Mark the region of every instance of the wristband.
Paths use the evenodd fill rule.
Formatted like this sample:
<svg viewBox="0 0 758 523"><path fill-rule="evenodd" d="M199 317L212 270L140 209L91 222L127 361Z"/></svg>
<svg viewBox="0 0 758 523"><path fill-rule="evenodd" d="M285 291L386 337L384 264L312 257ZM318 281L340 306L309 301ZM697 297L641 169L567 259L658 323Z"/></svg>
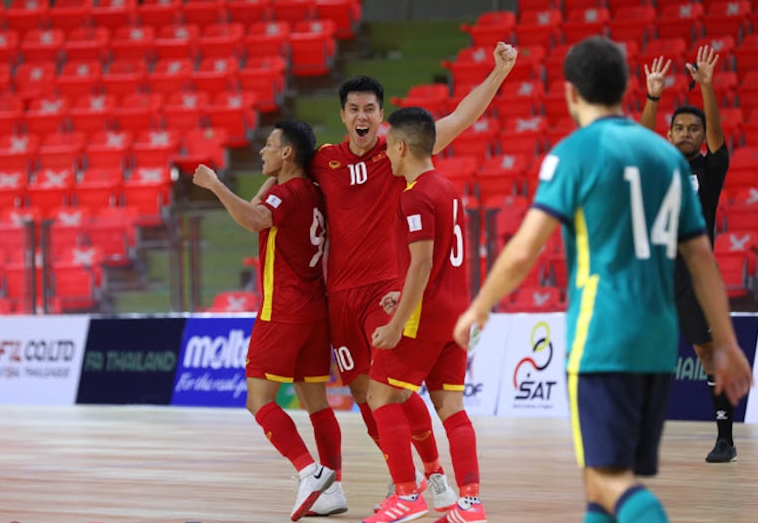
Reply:
<svg viewBox="0 0 758 523"><path fill-rule="evenodd" d="M652 101L656 102L660 101L661 97L659 96L653 96L649 94L647 94L647 99Z"/></svg>

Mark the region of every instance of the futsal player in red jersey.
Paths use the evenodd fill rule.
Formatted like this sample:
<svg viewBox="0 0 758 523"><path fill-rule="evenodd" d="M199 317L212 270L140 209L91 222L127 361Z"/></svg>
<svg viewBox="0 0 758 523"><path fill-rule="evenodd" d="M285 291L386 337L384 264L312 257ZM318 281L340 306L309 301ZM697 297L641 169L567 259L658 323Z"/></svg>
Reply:
<svg viewBox="0 0 758 523"><path fill-rule="evenodd" d="M404 281L401 293L389 293L382 301L385 308L394 313L386 325L377 327L371 336L374 349L369 377L368 401L378 428L380 439L396 489L395 494L385 501L377 514L364 519L364 523L390 523L415 519L427 513L427 506L417 487L411 448L411 426L403 405L425 381L433 403L448 436L453 466L461 497L446 516L437 521L453 523L486 522L486 516L479 498L479 473L474 429L463 407L463 395L467 356L453 339L453 330L458 316L467 307L468 283L463 232L463 206L459 195L450 181L434 169L432 157L435 141L435 124L432 115L423 108L411 107L397 111L389 116L390 129L387 138L387 152L394 174L408 183L400 197L399 210L395 212L398 266Z"/></svg>
<svg viewBox="0 0 758 523"><path fill-rule="evenodd" d="M311 127L301 122L277 122L260 153L263 161L263 175L277 178L278 182L258 201L248 202L238 197L222 183L211 169L201 164L195 171L193 182L213 192L239 224L258 235L263 298L251 335L246 364L247 390L247 407L277 450L290 461L298 471L299 482L296 501L290 517L294 521L313 512L324 515L347 511L347 503L341 487L341 432L335 416L327 401L326 383L329 379L331 358L322 263L325 244L325 227L322 196L304 172L316 145ZM281 383L293 383L298 397L310 415L321 463L316 463L302 439L293 421L275 401Z"/></svg>
<svg viewBox="0 0 758 523"><path fill-rule="evenodd" d="M319 185L325 197L329 240L327 267L327 285L331 342L343 383L349 386L366 424L370 436L379 446L379 436L370 408L366 402L371 356L371 336L375 329L388 321L388 315L377 305L388 292L398 290L398 275L394 241L394 223L399 197L406 183L392 175L385 138L377 136L383 119L383 86L373 78L362 76L346 81L340 88L341 117L350 138L341 144L320 146L310 166L309 174ZM515 64L517 52L514 47L500 42L493 51L495 66L487 78L461 101L452 113L436 122L436 140L433 153L440 152L482 115ZM402 405L412 423L413 443L424 464L424 472L434 499L434 508L443 511L455 503L456 499L439 464L437 448L427 407L416 393ZM264 194L268 187L266 183L258 194ZM427 482L418 478L419 485Z"/></svg>

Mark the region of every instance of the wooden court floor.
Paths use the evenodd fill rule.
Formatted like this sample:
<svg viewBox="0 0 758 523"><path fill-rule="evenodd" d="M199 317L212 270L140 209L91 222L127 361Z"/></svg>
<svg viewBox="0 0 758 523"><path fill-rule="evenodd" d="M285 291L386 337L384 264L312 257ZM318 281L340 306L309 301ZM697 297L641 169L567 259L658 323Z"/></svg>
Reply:
<svg viewBox="0 0 758 523"><path fill-rule="evenodd" d="M291 467L270 446L252 417L243 409L209 409L154 407L0 407L0 523L164 523L185 522L282 523L288 521L296 484ZM549 522L582 522L584 505L579 472L575 465L567 420L475 418L482 475L482 493L490 522L544 523ZM672 522L755 523L758 519L758 426L738 424L735 428L739 457L737 463L712 465L702 460L714 442L714 428L711 423L669 422L665 432L660 476L649 483L665 502ZM343 412L337 414L343 429L344 486L351 507L347 513L329 518L307 518L302 521L360 522L385 492L388 476L381 456L365 433L359 414ZM303 412L291 413L315 454L310 426ZM452 478L444 432L439 424L435 425L443 464ZM435 521L431 515L418 521Z"/></svg>

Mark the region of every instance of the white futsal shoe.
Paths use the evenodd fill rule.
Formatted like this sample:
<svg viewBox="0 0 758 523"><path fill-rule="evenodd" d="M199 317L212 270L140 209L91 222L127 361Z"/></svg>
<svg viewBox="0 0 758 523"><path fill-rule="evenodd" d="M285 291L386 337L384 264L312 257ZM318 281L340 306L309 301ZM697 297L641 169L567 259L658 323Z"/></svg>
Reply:
<svg viewBox="0 0 758 523"><path fill-rule="evenodd" d="M313 463L298 473L298 481L299 481L296 500L291 516L291 521L297 521L307 513L322 493L330 487L334 482L336 477L336 472L322 465Z"/></svg>
<svg viewBox="0 0 758 523"><path fill-rule="evenodd" d="M305 516L326 516L344 513L348 510L347 500L341 482L335 481L331 486L320 495Z"/></svg>

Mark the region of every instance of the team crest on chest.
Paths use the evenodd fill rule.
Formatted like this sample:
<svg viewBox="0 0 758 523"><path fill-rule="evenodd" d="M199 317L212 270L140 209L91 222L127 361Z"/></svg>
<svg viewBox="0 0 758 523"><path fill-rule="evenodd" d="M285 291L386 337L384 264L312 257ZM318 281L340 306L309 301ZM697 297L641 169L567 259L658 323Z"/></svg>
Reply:
<svg viewBox="0 0 758 523"><path fill-rule="evenodd" d="M340 166L341 168L341 162L337 160L331 160L328 165L333 170L338 169Z"/></svg>
<svg viewBox="0 0 758 523"><path fill-rule="evenodd" d="M386 157L386 152L381 152L373 157L372 158L372 162L376 163L376 162L380 161L384 158Z"/></svg>

